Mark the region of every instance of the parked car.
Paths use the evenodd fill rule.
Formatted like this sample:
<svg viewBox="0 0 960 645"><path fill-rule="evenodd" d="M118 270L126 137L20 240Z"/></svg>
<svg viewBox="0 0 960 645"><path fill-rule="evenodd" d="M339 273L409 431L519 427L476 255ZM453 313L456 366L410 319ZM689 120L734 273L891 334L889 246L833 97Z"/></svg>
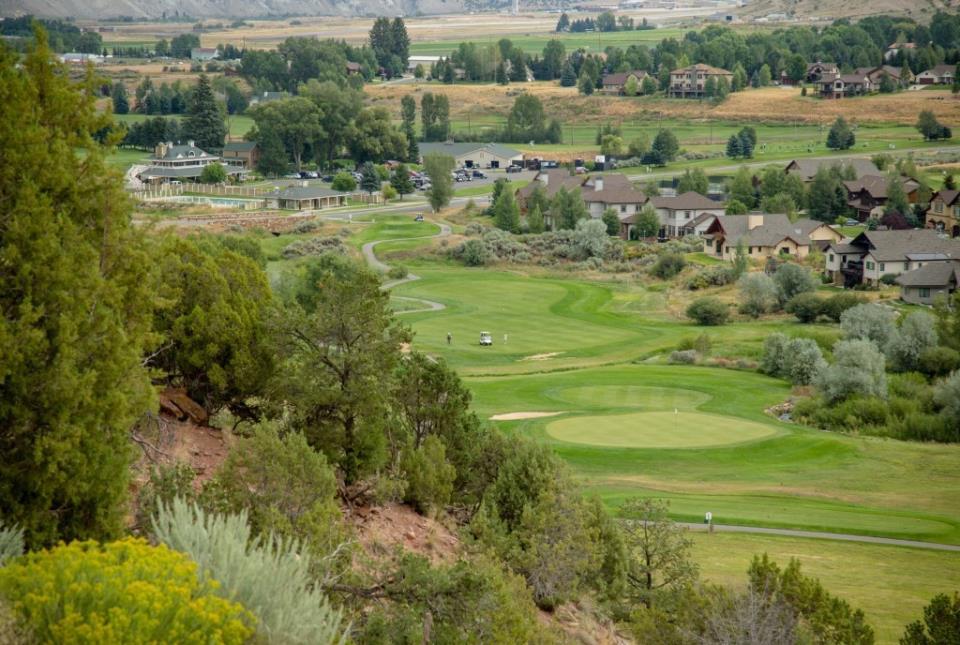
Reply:
<svg viewBox="0 0 960 645"><path fill-rule="evenodd" d="M424 216L422 212L418 212L415 217L414 220L417 222L423 222L424 220Z"/></svg>
<svg viewBox="0 0 960 645"><path fill-rule="evenodd" d="M323 182L331 183L334 179L333 175L325 175L321 178Z"/></svg>
<svg viewBox="0 0 960 645"><path fill-rule="evenodd" d="M473 170L471 175L475 178L486 178L487 176L485 173L480 170Z"/></svg>
<svg viewBox="0 0 960 645"><path fill-rule="evenodd" d="M509 173L517 173L522 172L523 168L520 166L515 165L511 165L506 168L506 172Z"/></svg>
<svg viewBox="0 0 960 645"><path fill-rule="evenodd" d="M848 219L844 222L844 226L856 226L860 224L859 220L853 219Z"/></svg>

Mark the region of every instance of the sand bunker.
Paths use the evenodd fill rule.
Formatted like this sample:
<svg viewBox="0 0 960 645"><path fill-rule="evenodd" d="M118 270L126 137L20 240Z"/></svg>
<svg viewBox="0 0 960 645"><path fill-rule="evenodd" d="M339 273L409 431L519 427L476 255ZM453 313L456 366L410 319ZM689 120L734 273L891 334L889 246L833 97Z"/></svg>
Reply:
<svg viewBox="0 0 960 645"><path fill-rule="evenodd" d="M522 420L556 416L564 413L562 412L515 412L495 415L489 418L490 420L499 421L505 421Z"/></svg>
<svg viewBox="0 0 960 645"><path fill-rule="evenodd" d="M534 361L547 360L560 355L565 352L552 352L550 353L545 353L532 355L521 358L520 361Z"/></svg>

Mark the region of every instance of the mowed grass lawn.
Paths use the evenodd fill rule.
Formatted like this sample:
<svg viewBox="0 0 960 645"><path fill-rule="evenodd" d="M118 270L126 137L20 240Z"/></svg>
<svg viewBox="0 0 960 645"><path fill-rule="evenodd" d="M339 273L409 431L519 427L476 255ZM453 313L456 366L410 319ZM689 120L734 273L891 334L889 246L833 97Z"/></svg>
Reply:
<svg viewBox="0 0 960 645"><path fill-rule="evenodd" d="M784 566L793 558L800 559L802 572L818 578L828 591L838 595L866 613L868 621L875 630L879 645L898 643L907 624L921 617L923 608L935 594L957 591L960 575L960 553L948 553L886 546L784 537L721 533L694 533L693 557L699 563L701 579L742 589L746 586L746 571L754 554L768 553L773 560Z"/></svg>
<svg viewBox="0 0 960 645"><path fill-rule="evenodd" d="M474 393L474 406L483 417L512 412L562 412L562 416L501 423L507 431L524 433L550 444L571 466L584 485L614 507L633 494L670 498L674 517L698 522L708 509L720 523L800 528L960 543L960 446L927 445L819 432L776 421L764 410L790 396L788 384L752 371L656 364L656 356L674 349L681 340L709 331L717 354L729 348L756 356L770 332L804 333L810 328L786 322L744 323L704 329L664 314L671 294L651 293L632 281L598 283L555 277L534 277L518 272L463 268L425 263L414 268L424 279L397 287L395 294L439 301L448 306L444 311L408 314L403 320L415 330L414 347L443 358L460 372ZM493 347L478 346L479 331L492 332ZM637 413L668 413L638 418Z"/></svg>

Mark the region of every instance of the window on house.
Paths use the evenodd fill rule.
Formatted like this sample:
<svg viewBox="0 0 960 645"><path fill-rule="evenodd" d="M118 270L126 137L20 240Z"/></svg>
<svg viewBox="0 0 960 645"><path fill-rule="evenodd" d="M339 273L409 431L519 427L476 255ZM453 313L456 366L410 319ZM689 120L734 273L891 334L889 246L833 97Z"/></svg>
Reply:
<svg viewBox="0 0 960 645"><path fill-rule="evenodd" d="M866 268L869 270L873 270L875 267L874 263L869 261L868 260L865 264Z"/></svg>
<svg viewBox="0 0 960 645"><path fill-rule="evenodd" d="M780 255L789 255L790 253L790 249L786 247L784 247L779 250Z"/></svg>
<svg viewBox="0 0 960 645"><path fill-rule="evenodd" d="M685 219L688 219L688 221L691 217L691 212L689 211L685 211Z"/></svg>
<svg viewBox="0 0 960 645"><path fill-rule="evenodd" d="M829 260L830 262L834 262L835 261L835 257L834 254L829 254Z"/></svg>
<svg viewBox="0 0 960 645"><path fill-rule="evenodd" d="M905 264L905 270L907 271L911 270L911 262L909 261L908 260Z"/></svg>
<svg viewBox="0 0 960 645"><path fill-rule="evenodd" d="M919 296L922 298L929 298L930 296L930 289L928 288L920 288L919 291Z"/></svg>
<svg viewBox="0 0 960 645"><path fill-rule="evenodd" d="M879 269L881 272L885 271L885 263L881 262L880 264L879 262Z"/></svg>
<svg viewBox="0 0 960 645"><path fill-rule="evenodd" d="M625 205L620 205L620 212L622 213L626 213L627 211L627 206Z"/></svg>

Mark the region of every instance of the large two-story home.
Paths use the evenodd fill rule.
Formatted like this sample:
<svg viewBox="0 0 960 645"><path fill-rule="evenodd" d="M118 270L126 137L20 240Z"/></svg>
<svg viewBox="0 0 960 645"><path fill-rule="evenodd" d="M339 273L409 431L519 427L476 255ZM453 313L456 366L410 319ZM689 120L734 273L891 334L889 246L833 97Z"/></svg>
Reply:
<svg viewBox="0 0 960 645"><path fill-rule="evenodd" d="M951 236L955 238L960 237L960 190L943 189L933 194L929 208L926 214L926 227Z"/></svg>
<svg viewBox="0 0 960 645"><path fill-rule="evenodd" d="M602 87L601 92L605 94L616 95L624 95L626 86L628 82L631 78L635 80L639 91L641 82L649 75L643 70L634 70L626 72L604 74L602 78Z"/></svg>
<svg viewBox="0 0 960 645"><path fill-rule="evenodd" d="M583 175L574 175L564 168L540 170L531 182L515 191L516 200L522 213L526 213L528 209L527 201L537 188L541 190L548 200L552 200L562 187L569 191L580 189L587 178Z"/></svg>
<svg viewBox="0 0 960 645"><path fill-rule="evenodd" d="M842 74L824 75L817 83L819 97L828 99L837 99L868 94L875 89L874 82L866 72L862 71L848 74Z"/></svg>
<svg viewBox="0 0 960 645"><path fill-rule="evenodd" d="M819 82L824 75L832 76L839 74L839 67L834 63L825 63L817 60L817 62L808 64L804 77L802 81L808 83L815 84ZM794 83L785 70L781 72L781 85L794 85Z"/></svg>
<svg viewBox="0 0 960 645"><path fill-rule="evenodd" d="M689 191L679 195L655 197L651 198L650 202L655 209L660 219L663 236L668 237L679 237L689 233L697 233L695 221L703 222L702 216L723 216L725 212L724 204L713 200L694 191ZM707 231L705 226L702 232Z"/></svg>
<svg viewBox="0 0 960 645"><path fill-rule="evenodd" d="M707 80L712 78L716 80L725 79L728 83L732 82L733 75L730 71L700 63L687 67L671 71L668 92L668 96L674 98L701 98L705 96Z"/></svg>
<svg viewBox="0 0 960 645"><path fill-rule="evenodd" d="M222 155L224 161L229 164L241 166L245 168L251 169L256 167L259 161L260 155L260 148L256 141L227 141L224 147Z"/></svg>
<svg viewBox="0 0 960 645"><path fill-rule="evenodd" d="M581 184L581 195L592 218L600 218L607 209L613 209L621 219L639 212L648 200L647 196L641 191L635 188L624 174L614 173L615 174L598 175L589 177Z"/></svg>
<svg viewBox="0 0 960 645"><path fill-rule="evenodd" d="M857 212L857 217L861 222L875 216L878 217L883 214L883 209L887 202L887 194L889 183L889 177L882 175L865 175L857 179L843 182L848 194L848 205ZM900 176L899 180L909 203L917 203L920 183L911 178Z"/></svg>
<svg viewBox="0 0 960 645"><path fill-rule="evenodd" d="M157 145L153 156L149 161L150 165L138 174L141 180L148 183L164 183L176 180L195 181L199 179L205 167L211 164L223 162L221 157L209 153L195 146L194 141L190 140L185 145L162 142ZM248 171L240 166L223 164L227 174L231 176L241 176Z"/></svg>
<svg viewBox="0 0 960 645"><path fill-rule="evenodd" d="M746 215L730 215L713 219L704 236L704 253L727 260L735 259L737 246L742 243L748 257L760 259L764 258L784 256L806 257L812 249L826 246L842 239L842 235L826 223L808 219L800 219L793 222L784 214L751 213Z"/></svg>
<svg viewBox="0 0 960 645"><path fill-rule="evenodd" d="M845 240L830 244L825 250L826 259L825 267L835 283L850 287L859 284L877 284L884 275L898 276L908 271L922 267L932 262L941 262L960 259L960 241L946 238L931 229L864 231L851 240Z"/></svg>

